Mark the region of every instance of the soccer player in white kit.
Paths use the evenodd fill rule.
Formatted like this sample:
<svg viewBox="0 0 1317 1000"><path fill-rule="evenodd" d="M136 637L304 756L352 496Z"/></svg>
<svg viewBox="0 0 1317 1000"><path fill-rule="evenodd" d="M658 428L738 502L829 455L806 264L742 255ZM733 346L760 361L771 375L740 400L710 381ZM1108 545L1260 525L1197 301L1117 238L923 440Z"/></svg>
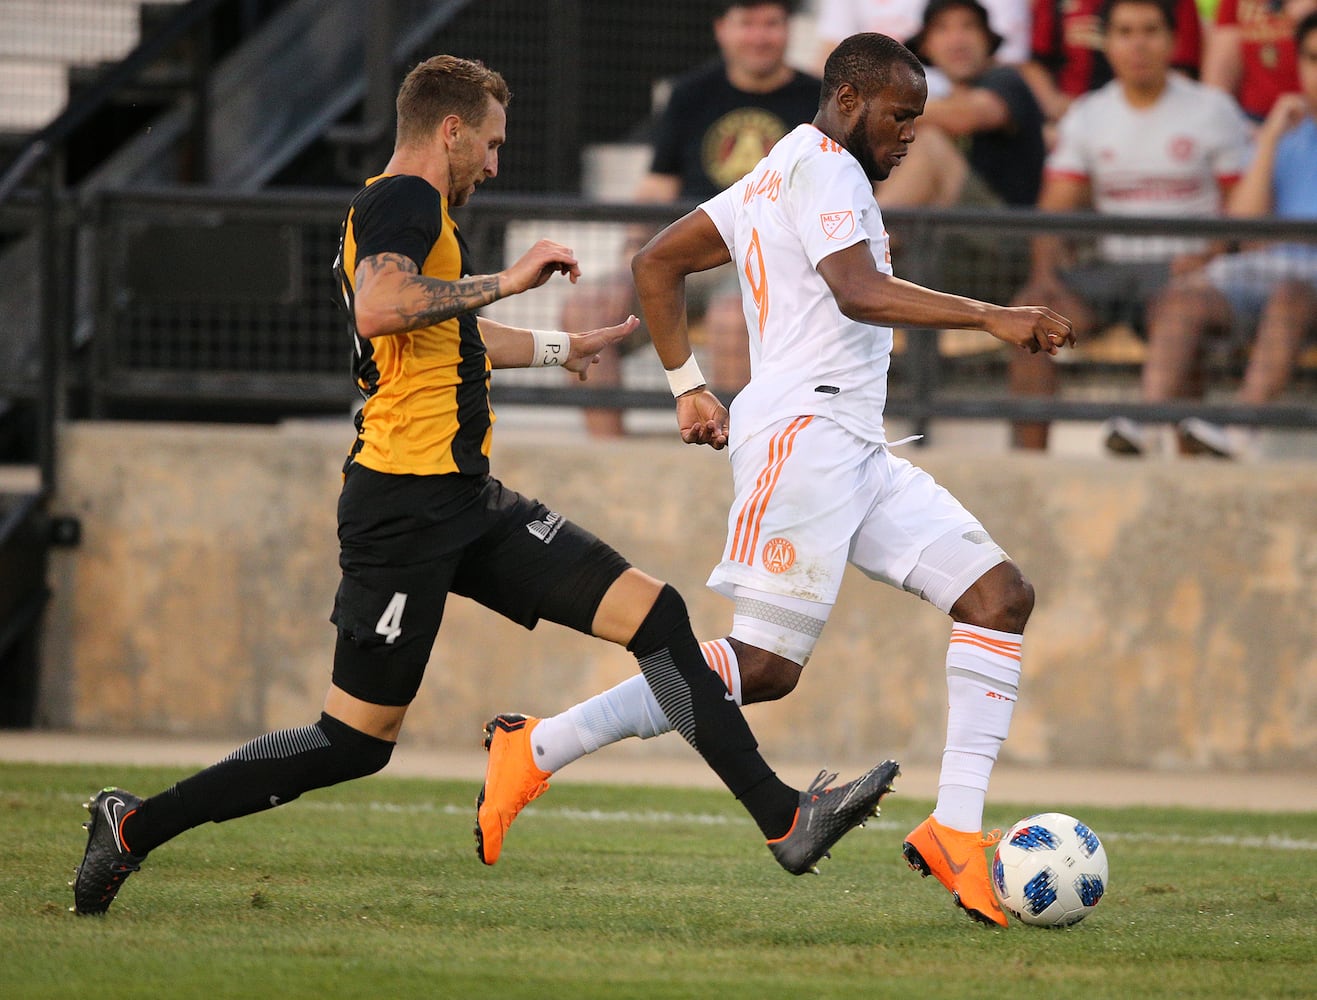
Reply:
<svg viewBox="0 0 1317 1000"><path fill-rule="evenodd" d="M948 733L935 812L908 836L902 849L912 868L937 877L971 916L985 923L1007 923L990 886L981 827L988 778L1010 721L1019 686L1022 632L1035 602L1032 587L974 517L927 473L891 452L882 424L893 325L980 329L1023 350L1054 352L1075 340L1069 320L1041 306L1003 307L930 290L893 277L886 230L871 188L899 163L914 135L927 93L922 65L904 46L883 34L864 33L845 39L826 61L819 114L787 135L746 177L657 235L632 263L641 305L674 393L680 436L688 443L730 448L735 490L722 560L708 582L736 603L730 636L702 644L708 661L740 703L777 699L793 690L834 605L846 563L923 598L953 618L946 668L949 699ZM559 715L520 726L521 716L501 715L487 725L489 757L481 826L506 828L521 808L544 790L551 772L609 742L671 729L640 675ZM752 378L728 412L706 386L691 353L685 314L684 277L730 261L738 267L750 340Z"/></svg>

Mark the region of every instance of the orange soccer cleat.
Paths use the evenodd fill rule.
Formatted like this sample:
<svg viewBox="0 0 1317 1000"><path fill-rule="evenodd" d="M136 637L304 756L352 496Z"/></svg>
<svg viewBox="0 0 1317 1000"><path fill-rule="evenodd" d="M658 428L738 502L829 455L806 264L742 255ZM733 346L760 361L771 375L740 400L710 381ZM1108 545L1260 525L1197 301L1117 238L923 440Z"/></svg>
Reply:
<svg viewBox="0 0 1317 1000"><path fill-rule="evenodd" d="M996 843L1002 835L997 829L985 836L980 832L966 832L954 830L939 823L931 815L907 836L903 844L903 854L910 867L925 877L932 875L950 891L956 904L980 923L1007 926L1008 921L992 887L984 849Z"/></svg>
<svg viewBox="0 0 1317 1000"><path fill-rule="evenodd" d="M477 799L477 821L475 826L476 854L485 865L494 865L500 856L503 840L510 825L524 807L547 790L550 774L535 766L529 738L531 732L540 720L518 714L500 713L486 724L484 746L489 753L485 782Z"/></svg>

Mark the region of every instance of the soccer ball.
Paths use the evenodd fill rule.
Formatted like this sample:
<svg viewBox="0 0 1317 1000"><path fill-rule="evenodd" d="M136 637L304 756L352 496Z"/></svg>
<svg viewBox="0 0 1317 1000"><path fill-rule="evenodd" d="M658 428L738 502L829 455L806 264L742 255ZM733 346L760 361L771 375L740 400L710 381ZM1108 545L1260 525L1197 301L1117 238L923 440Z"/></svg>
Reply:
<svg viewBox="0 0 1317 1000"><path fill-rule="evenodd" d="M1098 903L1104 893L1108 878L1108 860L1100 840L1088 827L1074 817L1050 811L1026 817L1014 825L998 844L992 860L991 875L995 890L1004 909L1026 924L1055 927L1072 925L1083 919Z"/></svg>

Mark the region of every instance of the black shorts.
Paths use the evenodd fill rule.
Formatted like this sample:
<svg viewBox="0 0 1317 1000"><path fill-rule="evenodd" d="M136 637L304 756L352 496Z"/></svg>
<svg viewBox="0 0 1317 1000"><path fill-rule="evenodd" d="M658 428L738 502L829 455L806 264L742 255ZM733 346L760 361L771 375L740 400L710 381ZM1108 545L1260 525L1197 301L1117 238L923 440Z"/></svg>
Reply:
<svg viewBox="0 0 1317 1000"><path fill-rule="evenodd" d="M333 677L335 685L361 700L384 705L409 705L419 688L450 592L470 598L531 630L543 618L588 634L604 593L630 565L612 548L536 500L527 499L489 476L423 476L382 474L354 463L347 471L338 507L341 579L331 620L338 628Z"/></svg>
<svg viewBox="0 0 1317 1000"><path fill-rule="evenodd" d="M1098 330L1120 323L1128 324L1141 337L1146 339L1146 325L1147 305L1169 282L1171 275L1169 261L1150 260L1141 262L1111 261L1097 261L1070 268L1061 272L1061 280L1082 299L1094 313Z"/></svg>

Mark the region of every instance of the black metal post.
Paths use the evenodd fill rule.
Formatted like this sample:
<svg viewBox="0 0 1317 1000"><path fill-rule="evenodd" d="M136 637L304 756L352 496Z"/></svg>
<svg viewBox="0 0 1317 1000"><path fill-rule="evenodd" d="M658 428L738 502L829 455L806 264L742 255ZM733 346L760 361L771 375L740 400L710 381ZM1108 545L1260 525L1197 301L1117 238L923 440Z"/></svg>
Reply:
<svg viewBox="0 0 1317 1000"><path fill-rule="evenodd" d="M366 67L366 94L364 103L363 126L374 142L388 134L393 121L395 88L393 58L393 46L397 31L398 18L395 0L377 0L372 5L367 23L365 45Z"/></svg>
<svg viewBox="0 0 1317 1000"><path fill-rule="evenodd" d="M211 109L211 84L213 56L213 37L211 21L208 16L197 24L192 40L192 109L190 142L193 173L189 180L203 184L209 183L212 173L209 157Z"/></svg>
<svg viewBox="0 0 1317 1000"><path fill-rule="evenodd" d="M545 171L548 190L556 192L574 192L579 189L580 167L579 153L582 143L581 107L583 103L582 6L580 0L555 0L549 5L552 31L548 46L548 76L547 151Z"/></svg>
<svg viewBox="0 0 1317 1000"><path fill-rule="evenodd" d="M61 319L62 300L66 299L63 277L67 270L61 267L60 253L64 191L63 179L64 156L61 150L50 157L47 167L47 179L42 196L39 268L40 295L39 316L39 388L35 402L36 457L43 495L49 497L55 491L57 470L56 445L56 426L63 408L60 397L63 389L62 366L65 348Z"/></svg>

